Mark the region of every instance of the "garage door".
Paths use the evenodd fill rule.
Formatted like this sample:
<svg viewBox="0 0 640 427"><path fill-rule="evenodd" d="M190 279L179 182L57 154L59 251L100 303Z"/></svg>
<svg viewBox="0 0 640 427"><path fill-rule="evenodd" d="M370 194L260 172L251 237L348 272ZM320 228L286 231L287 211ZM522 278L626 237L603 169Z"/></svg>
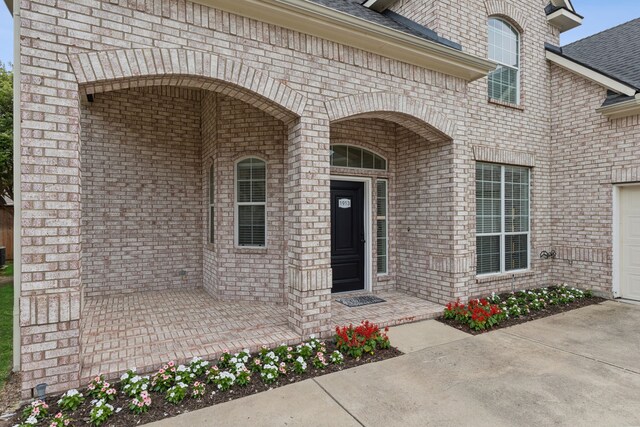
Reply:
<svg viewBox="0 0 640 427"><path fill-rule="evenodd" d="M640 186L630 186L626 187L621 187L620 196L620 287L621 298L640 300Z"/></svg>

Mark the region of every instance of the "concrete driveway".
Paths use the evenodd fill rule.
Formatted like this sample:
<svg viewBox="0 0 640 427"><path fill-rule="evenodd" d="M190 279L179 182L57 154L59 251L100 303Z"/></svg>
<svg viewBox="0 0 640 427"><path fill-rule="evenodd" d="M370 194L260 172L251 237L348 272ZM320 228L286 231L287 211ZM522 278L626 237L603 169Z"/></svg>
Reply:
<svg viewBox="0 0 640 427"><path fill-rule="evenodd" d="M425 426L472 425L476 426L553 425L592 425L623 426L640 425L640 306L614 302L608 302L533 322L473 337L431 320L391 329L392 342L408 354L401 357L329 375L212 407L156 423L160 426L211 426Z"/></svg>

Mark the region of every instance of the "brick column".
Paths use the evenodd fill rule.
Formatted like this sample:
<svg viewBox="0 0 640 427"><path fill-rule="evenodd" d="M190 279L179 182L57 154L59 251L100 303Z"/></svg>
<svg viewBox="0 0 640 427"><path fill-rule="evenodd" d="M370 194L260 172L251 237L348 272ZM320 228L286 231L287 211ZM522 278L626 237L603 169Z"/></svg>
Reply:
<svg viewBox="0 0 640 427"><path fill-rule="evenodd" d="M331 328L331 293L332 279L330 254L331 250L330 229L330 205L329 120L318 113L307 113L289 125L288 152L288 173L286 187L288 205L287 226L287 273L289 321L292 328L303 336L316 335L329 335Z"/></svg>
<svg viewBox="0 0 640 427"><path fill-rule="evenodd" d="M81 311L80 246L80 163L78 86L69 64L60 59L65 56L50 50L43 50L31 45L37 40L24 36L21 42L20 116L15 119L21 121L19 162L21 171L16 187L21 210L18 244L21 251L21 265L15 274L20 281L19 310L19 348L23 398L31 397L33 387L40 383L48 383L47 393L56 392L79 386L80 366L80 315Z"/></svg>

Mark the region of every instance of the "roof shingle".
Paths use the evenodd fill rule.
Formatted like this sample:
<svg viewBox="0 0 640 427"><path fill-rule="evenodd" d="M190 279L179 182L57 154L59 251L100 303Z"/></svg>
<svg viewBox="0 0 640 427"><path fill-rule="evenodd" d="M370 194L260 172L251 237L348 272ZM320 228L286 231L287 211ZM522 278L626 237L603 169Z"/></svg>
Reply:
<svg viewBox="0 0 640 427"><path fill-rule="evenodd" d="M575 42L561 48L561 53L568 58L583 64L640 90L640 18L628 22Z"/></svg>

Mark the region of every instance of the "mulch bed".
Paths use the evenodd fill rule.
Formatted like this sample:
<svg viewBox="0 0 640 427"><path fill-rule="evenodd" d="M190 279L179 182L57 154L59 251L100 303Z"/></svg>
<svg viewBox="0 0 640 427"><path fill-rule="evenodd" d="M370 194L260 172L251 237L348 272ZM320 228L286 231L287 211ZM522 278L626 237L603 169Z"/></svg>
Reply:
<svg viewBox="0 0 640 427"><path fill-rule="evenodd" d="M529 321L539 319L579 308L601 303L608 300L603 298L594 296L578 299L565 305L550 305L538 311L532 311L528 314L517 317L511 317L501 322L493 328L477 331L472 329L466 324L462 324L453 319L444 319L443 315L435 319L442 323L462 331L473 335L477 335L508 327L528 322ZM505 299L512 294L503 294L499 297Z"/></svg>
<svg viewBox="0 0 640 427"><path fill-rule="evenodd" d="M330 373L341 371L351 368L392 358L404 354L393 347L387 349L377 350L375 355L366 355L357 360L345 355L343 365L329 365L323 370L315 369L309 361L307 372L301 375L290 372L285 376L279 377L275 383L265 385L260 379L259 374L253 374L251 383L245 387L234 386L230 390L222 392L213 389L216 387L212 384L207 384L207 393L204 398L197 400L188 396L179 404L175 405L165 401L165 393L150 392L152 403L147 413L139 415L133 414L128 408L131 398L126 397L119 392L116 399L109 403L116 408L123 408L119 413L115 413L102 426L135 426L160 420L236 399ZM92 408L90 404L91 398L87 397L85 401L71 416L74 420L72 426L90 426L89 419L89 414ZM61 396L50 396L45 399L49 406L49 415L55 415L59 410L57 402ZM334 343L326 342L327 355L333 352L336 348ZM86 395L85 390L79 390ZM114 381L114 386L118 383Z"/></svg>

